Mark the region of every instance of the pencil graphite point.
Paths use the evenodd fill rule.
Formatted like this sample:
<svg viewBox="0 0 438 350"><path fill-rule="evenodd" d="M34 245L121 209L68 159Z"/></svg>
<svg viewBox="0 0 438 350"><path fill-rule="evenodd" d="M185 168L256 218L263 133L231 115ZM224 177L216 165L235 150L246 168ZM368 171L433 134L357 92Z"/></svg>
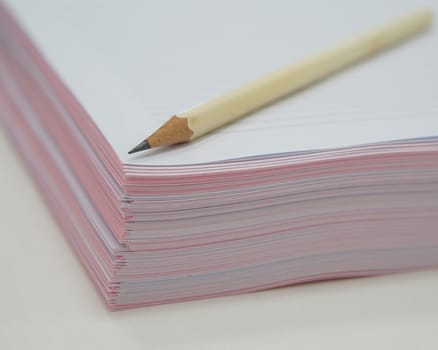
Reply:
<svg viewBox="0 0 438 350"><path fill-rule="evenodd" d="M139 144L128 152L128 154L130 154L145 150L149 149L151 148L146 139Z"/></svg>
<svg viewBox="0 0 438 350"><path fill-rule="evenodd" d="M167 146L182 143L189 142L193 134L193 132L189 127L187 118L181 118L175 115L174 115L156 131L137 146L135 148L128 152L129 154L140 151L156 147Z"/></svg>

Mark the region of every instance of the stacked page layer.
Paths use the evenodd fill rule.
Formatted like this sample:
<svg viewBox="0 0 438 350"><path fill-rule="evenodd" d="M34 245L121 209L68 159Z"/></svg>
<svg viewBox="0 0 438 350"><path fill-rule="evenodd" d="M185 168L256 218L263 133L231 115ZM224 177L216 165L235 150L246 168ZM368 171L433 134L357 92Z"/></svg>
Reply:
<svg viewBox="0 0 438 350"><path fill-rule="evenodd" d="M111 29L108 23L115 19L116 5L110 2L100 25L91 25L96 3L69 5L58 2L43 1L39 10L33 13L30 4L18 1L12 9L38 45L39 50L4 7L0 11L0 114L13 142L25 160L57 220L110 308L119 309L246 292L322 279L371 275L403 270L438 266L438 132L435 70L432 65L416 65L415 79L423 83L413 90L387 78L403 66L437 58L436 35L432 31L412 44L414 52L402 46L399 58L392 52L369 66L358 67L359 73L348 72L327 92L327 83L290 101L285 101L190 145L129 158L123 154L144 134L137 134L143 111L145 116L184 107L166 83L184 73L201 83L205 70L215 64L206 47L202 66L169 60L155 78L154 73L168 46L189 53L164 31L161 44L151 37L149 43L159 58L151 59L149 77L154 83L149 87L136 80L124 57L106 59L108 51L125 34L103 33L100 28ZM210 75L210 84L180 90L188 103L197 103L251 76L273 68L278 62L272 57L260 58L260 64L239 65L239 59L246 53L241 48L234 63L223 56L223 79ZM380 82L386 92L385 100L380 98L381 90L360 88L365 98L347 93L368 75ZM135 40L141 16L135 17L131 8L129 29ZM80 17L82 26L89 29L89 39L71 28ZM230 18L230 25L239 35L253 37L240 28L238 18ZM200 34L189 26L194 42L186 42L188 48L199 46ZM275 41L268 47L279 55L287 54L281 43ZM255 6L253 28L263 19L263 11ZM57 15L59 20L47 24L40 13ZM144 89L141 102L126 91ZM210 33L217 44L230 33ZM343 94L342 103L328 103ZM126 51L138 44L127 40ZM137 10L153 21L138 3ZM155 128L158 120L150 119L150 127ZM249 52L255 42L247 40ZM94 46L86 40L98 39ZM133 65L138 57L132 52ZM112 42L102 43L105 36ZM264 144L256 143L263 136Z"/></svg>

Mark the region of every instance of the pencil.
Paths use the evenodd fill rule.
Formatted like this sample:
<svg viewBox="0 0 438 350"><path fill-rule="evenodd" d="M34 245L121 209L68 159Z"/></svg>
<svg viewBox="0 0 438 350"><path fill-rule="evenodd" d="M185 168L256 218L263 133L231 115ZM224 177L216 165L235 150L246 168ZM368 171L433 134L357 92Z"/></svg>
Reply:
<svg viewBox="0 0 438 350"><path fill-rule="evenodd" d="M334 48L330 49L288 66L246 84L221 96L181 113L174 115L157 130L129 152L130 154L151 148L188 142L286 96L355 63L374 55L426 29L432 21L432 12L426 9L413 12L401 18L361 35Z"/></svg>

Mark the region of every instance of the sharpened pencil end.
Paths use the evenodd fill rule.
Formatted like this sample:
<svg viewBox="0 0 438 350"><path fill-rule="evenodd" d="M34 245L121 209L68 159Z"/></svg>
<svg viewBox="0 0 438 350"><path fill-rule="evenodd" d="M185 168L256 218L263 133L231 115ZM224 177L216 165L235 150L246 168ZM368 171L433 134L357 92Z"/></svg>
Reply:
<svg viewBox="0 0 438 350"><path fill-rule="evenodd" d="M128 154L130 154L145 150L150 149L151 147L147 141L146 139L145 141L143 141L135 147L128 152Z"/></svg>

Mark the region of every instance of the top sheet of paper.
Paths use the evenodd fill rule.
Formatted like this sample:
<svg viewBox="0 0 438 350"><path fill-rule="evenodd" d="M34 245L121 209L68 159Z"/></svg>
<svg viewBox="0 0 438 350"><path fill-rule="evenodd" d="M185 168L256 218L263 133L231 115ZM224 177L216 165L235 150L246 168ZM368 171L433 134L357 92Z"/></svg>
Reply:
<svg viewBox="0 0 438 350"><path fill-rule="evenodd" d="M48 61L84 107L108 140L122 161L127 164L189 164L268 154L340 147L391 140L438 135L438 35L436 27L396 48L370 59L286 99L186 145L130 156L127 151L151 133L173 115L208 100L255 78L360 34L416 8L417 1L386 1L372 0L359 4L349 1L263 1L158 1L38 0L10 0L8 4ZM438 2L426 4L438 13Z"/></svg>

